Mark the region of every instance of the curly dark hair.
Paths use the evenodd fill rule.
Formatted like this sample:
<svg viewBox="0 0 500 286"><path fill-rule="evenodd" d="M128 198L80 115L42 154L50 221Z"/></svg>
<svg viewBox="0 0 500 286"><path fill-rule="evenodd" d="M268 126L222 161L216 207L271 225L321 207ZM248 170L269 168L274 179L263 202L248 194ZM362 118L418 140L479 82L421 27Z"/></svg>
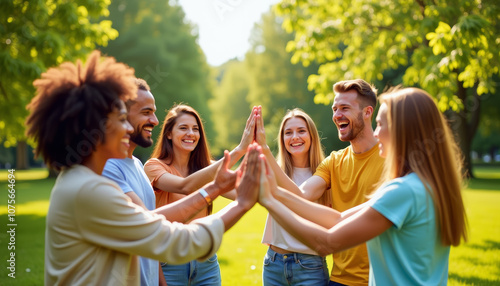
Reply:
<svg viewBox="0 0 500 286"><path fill-rule="evenodd" d="M82 164L95 150L97 145L105 141L105 128L108 115L120 106L120 102L136 97L137 87L134 81L134 70L110 57L100 61L101 55L99 51L93 51L84 66L79 59L76 64L68 62L62 63L59 67L51 68L33 83L37 90L36 95L27 106L30 113L26 121L27 130L26 135L34 139L37 144L35 151L37 157L41 155L48 166L57 170L77 164Z"/></svg>

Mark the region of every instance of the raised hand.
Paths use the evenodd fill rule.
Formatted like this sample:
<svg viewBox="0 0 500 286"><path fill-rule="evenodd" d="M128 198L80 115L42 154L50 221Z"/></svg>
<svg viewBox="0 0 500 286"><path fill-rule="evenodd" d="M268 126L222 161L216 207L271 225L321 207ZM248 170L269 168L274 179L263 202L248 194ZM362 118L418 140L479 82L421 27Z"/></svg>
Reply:
<svg viewBox="0 0 500 286"><path fill-rule="evenodd" d="M259 155L261 154L260 147L256 144L251 144L248 149L245 166L239 172L242 174L241 179L237 187L236 186L237 196L236 201L247 209L250 209L257 201L259 193L261 170L262 172L261 164L259 160Z"/></svg>
<svg viewBox="0 0 500 286"><path fill-rule="evenodd" d="M260 164L262 169L260 177L260 181L259 196L258 200L261 205L265 207L273 198L273 192L278 190L276 180L272 169L267 161L265 156L262 153L259 157Z"/></svg>
<svg viewBox="0 0 500 286"><path fill-rule="evenodd" d="M256 114L257 114L256 107L254 107L248 119L247 120L245 128L243 132L241 140L239 146L240 149L246 150L251 143L255 140L255 136Z"/></svg>
<svg viewBox="0 0 500 286"><path fill-rule="evenodd" d="M259 106L257 107L253 107L255 108L257 113L256 113L255 138L255 142L256 142L261 146L265 148L267 146L265 130L262 115L262 108L263 107Z"/></svg>
<svg viewBox="0 0 500 286"><path fill-rule="evenodd" d="M225 193L235 188L236 180L237 176L237 172L230 170L229 166L230 158L230 154L226 149L224 152L224 158L222 163L217 172L214 183L219 188L219 194Z"/></svg>

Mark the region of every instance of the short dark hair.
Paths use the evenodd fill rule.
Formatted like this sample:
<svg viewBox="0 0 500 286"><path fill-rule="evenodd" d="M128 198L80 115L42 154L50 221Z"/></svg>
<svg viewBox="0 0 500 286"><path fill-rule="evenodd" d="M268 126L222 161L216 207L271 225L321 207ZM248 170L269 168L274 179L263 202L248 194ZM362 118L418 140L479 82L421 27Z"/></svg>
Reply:
<svg viewBox="0 0 500 286"><path fill-rule="evenodd" d="M150 92L150 88L146 81L144 79L140 78L134 78L134 83L136 86L138 90L142 90L148 92ZM136 103L135 98L130 98L130 99L125 102L125 104L128 112L129 110L130 112L130 107Z"/></svg>
<svg viewBox="0 0 500 286"><path fill-rule="evenodd" d="M361 79L355 79L353 80L347 80L338 82L334 84L333 89L335 93L346 92L352 90L356 90L358 94L359 101L363 106L361 107L371 106L375 109L377 102L377 89L372 85Z"/></svg>
<svg viewBox="0 0 500 286"><path fill-rule="evenodd" d="M35 151L36 156L41 155L48 166L57 170L77 164L83 163L95 150L97 145L105 141L105 125L109 114L120 107L120 100L125 101L136 96L137 88L133 81L134 70L110 57L100 61L101 55L99 51L93 51L84 66L79 59L76 64L66 62L55 68L51 68L33 83L37 90L36 95L27 106L30 113L26 121L27 128L26 135L34 139L37 144Z"/></svg>
<svg viewBox="0 0 500 286"><path fill-rule="evenodd" d="M149 86L145 80L141 78L136 78L135 77L134 82L139 90L150 91L150 87Z"/></svg>

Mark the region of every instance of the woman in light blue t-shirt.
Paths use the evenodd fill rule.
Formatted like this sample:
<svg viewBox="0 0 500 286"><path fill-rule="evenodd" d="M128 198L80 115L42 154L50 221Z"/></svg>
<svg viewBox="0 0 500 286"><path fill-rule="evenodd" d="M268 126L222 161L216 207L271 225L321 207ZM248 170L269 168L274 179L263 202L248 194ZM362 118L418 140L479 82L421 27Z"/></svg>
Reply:
<svg viewBox="0 0 500 286"><path fill-rule="evenodd" d="M423 90L414 88L392 90L380 97L381 105L376 119L377 125L374 135L378 141L381 156L386 158L383 177L379 188L366 203L341 213L331 209L313 204L277 187L272 170L267 166L268 172L261 180L260 203L267 208L275 220L290 233L310 247L319 251L320 256L342 251L367 241L370 263L369 285L446 285L448 277L448 259L451 245L457 246L467 237L466 218L461 192L461 175L462 163L459 150L450 129L431 96Z"/></svg>

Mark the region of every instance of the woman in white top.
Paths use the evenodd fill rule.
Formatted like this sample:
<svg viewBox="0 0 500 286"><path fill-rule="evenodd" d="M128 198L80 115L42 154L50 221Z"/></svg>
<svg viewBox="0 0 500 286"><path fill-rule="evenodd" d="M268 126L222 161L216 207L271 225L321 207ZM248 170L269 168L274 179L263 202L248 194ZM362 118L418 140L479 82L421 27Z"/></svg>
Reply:
<svg viewBox="0 0 500 286"><path fill-rule="evenodd" d="M328 270L325 258L318 255L318 253L296 239L280 226L272 217L268 215L263 237L262 243L270 245L264 260L263 275L263 285L328 285L329 279ZM313 175L317 167L325 157L322 149L318 132L313 120L302 109L296 108L287 112L282 120L278 137L279 151L276 159L279 165L284 171L298 186ZM331 193L328 189L317 201L327 206L331 206Z"/></svg>

